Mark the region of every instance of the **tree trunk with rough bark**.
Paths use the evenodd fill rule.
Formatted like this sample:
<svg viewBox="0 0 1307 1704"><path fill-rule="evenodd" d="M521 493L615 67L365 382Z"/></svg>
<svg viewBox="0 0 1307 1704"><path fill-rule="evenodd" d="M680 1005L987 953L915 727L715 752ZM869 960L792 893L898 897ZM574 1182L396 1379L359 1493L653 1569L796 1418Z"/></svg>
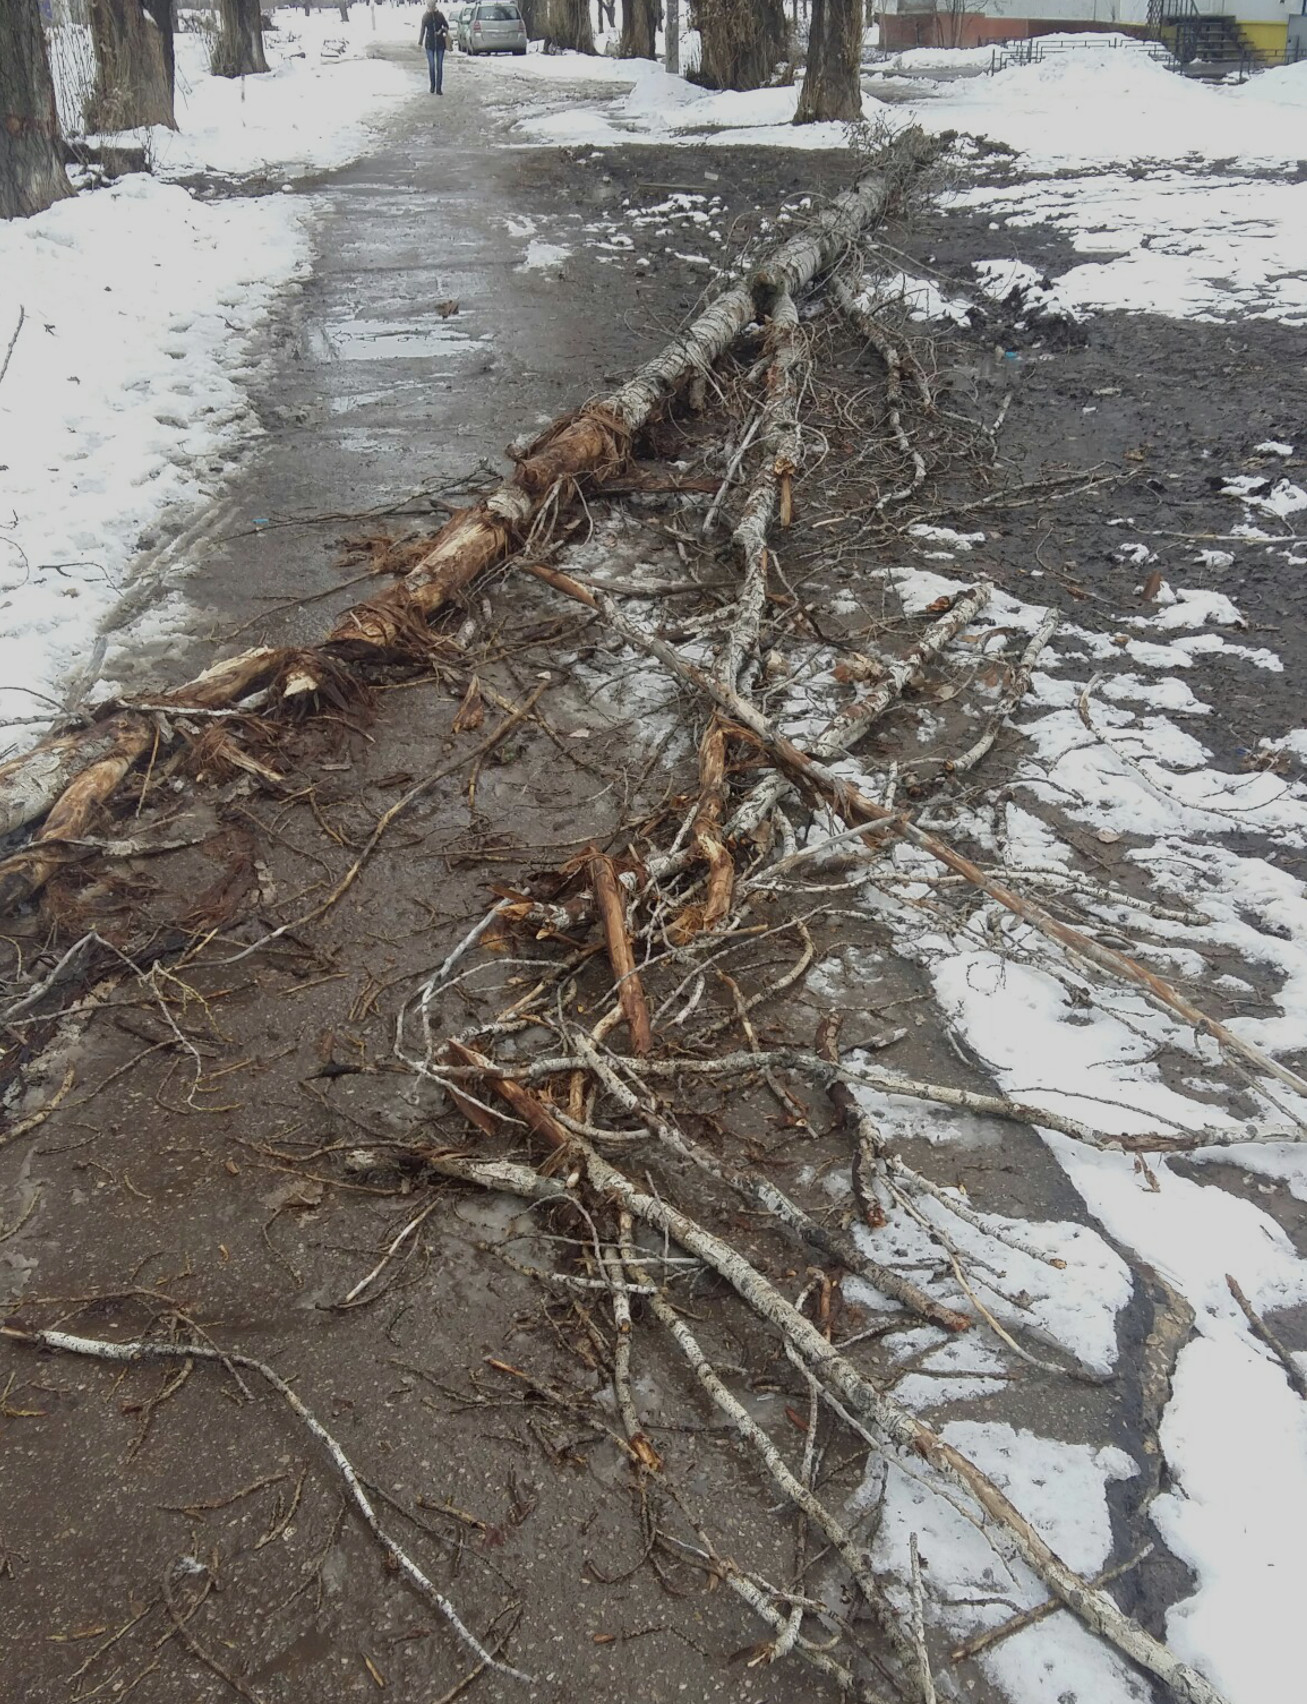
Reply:
<svg viewBox="0 0 1307 1704"><path fill-rule="evenodd" d="M788 57L789 31L781 0L698 0L697 20L701 35L700 81L711 87L743 91L764 87L772 80L777 65Z"/></svg>
<svg viewBox="0 0 1307 1704"><path fill-rule="evenodd" d="M594 42L589 0L548 0L545 29L548 43L554 47L592 54L596 51Z"/></svg>
<svg viewBox="0 0 1307 1704"><path fill-rule="evenodd" d="M71 191L64 167L53 85L37 0L5 0L0 7L0 218L27 216L41 211Z"/></svg>
<svg viewBox="0 0 1307 1704"><path fill-rule="evenodd" d="M174 103L175 95L175 31L174 0L141 0L145 10L152 20L158 33L167 84L170 109L175 111Z"/></svg>
<svg viewBox="0 0 1307 1704"><path fill-rule="evenodd" d="M96 86L88 104L86 122L92 131L112 132L156 124L176 129L172 96L160 34L152 18L147 15L140 0L90 0L90 23L97 68Z"/></svg>
<svg viewBox="0 0 1307 1704"><path fill-rule="evenodd" d="M794 121L797 125L817 121L857 121L862 115L860 72L864 12L863 0L812 0L806 70Z"/></svg>
<svg viewBox="0 0 1307 1704"><path fill-rule="evenodd" d="M264 54L260 0L219 0L220 31L212 53L211 70L214 75L231 78L267 72L269 68Z"/></svg>
<svg viewBox="0 0 1307 1704"><path fill-rule="evenodd" d="M619 52L621 58L654 58L658 9L657 0L623 0L622 25Z"/></svg>
<svg viewBox="0 0 1307 1704"><path fill-rule="evenodd" d="M665 0L665 68L669 74L680 74L680 0Z"/></svg>

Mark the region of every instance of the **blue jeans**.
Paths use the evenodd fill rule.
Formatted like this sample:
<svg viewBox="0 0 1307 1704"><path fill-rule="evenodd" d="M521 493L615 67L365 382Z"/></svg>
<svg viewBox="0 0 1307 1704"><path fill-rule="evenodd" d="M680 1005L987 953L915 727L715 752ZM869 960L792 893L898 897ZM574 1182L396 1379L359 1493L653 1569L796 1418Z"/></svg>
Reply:
<svg viewBox="0 0 1307 1704"><path fill-rule="evenodd" d="M441 44L436 47L426 49L430 74L430 91L439 93L443 93L443 61L445 53L445 46Z"/></svg>

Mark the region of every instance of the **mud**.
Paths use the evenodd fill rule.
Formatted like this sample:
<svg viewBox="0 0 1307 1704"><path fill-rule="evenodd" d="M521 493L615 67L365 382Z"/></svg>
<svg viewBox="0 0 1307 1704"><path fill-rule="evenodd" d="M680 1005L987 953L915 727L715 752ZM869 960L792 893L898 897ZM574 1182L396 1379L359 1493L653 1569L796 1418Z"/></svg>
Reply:
<svg viewBox="0 0 1307 1704"><path fill-rule="evenodd" d="M476 767L471 756L489 729L452 731L464 680L436 667L296 734L279 754L276 789L230 778L214 791L224 836L57 893L65 930L149 925L163 954L152 987L103 974L62 1018L30 1025L14 1112L39 1108L73 1069L75 1086L44 1125L1 1150L0 1291L20 1319L107 1337L194 1327L277 1368L337 1438L377 1497L382 1516L482 1635L536 1675L530 1686L482 1674L473 1698L806 1700L832 1695L798 1666L754 1664L760 1627L709 1569L647 1560L639 1484L609 1433L615 1422L601 1354L569 1306L505 1260L547 1267L557 1225L517 1203L432 1182L415 1145L466 1146L465 1121L395 1058L397 1012L503 885L516 888L593 841L622 843L694 774L687 741L666 743L640 677L609 690L610 659L581 612L517 580L471 599L483 686L516 703L548 672L541 714ZM169 650L132 645L130 617L176 569L178 550L162 539L105 670L122 687L185 678L223 645L312 638L352 599L332 541L385 520L391 531L423 530L501 459L502 443L625 374L694 306L704 275L670 256L644 275L603 260L581 231L597 211L699 182L726 202L733 241L748 238L763 210L843 184L846 159L713 148L569 153L476 148L488 68L455 60L439 113L419 95L376 155L317 187L319 267L270 333L263 428L221 514L184 543L192 631ZM319 1452L284 1407L198 1363L187 1376L111 1368L0 1349L6 1695L22 1704L128 1695L143 1704L231 1697L223 1667L265 1704L386 1696L411 1704L447 1698L470 1667L447 1629L385 1566ZM989 420L1012 393L1000 445L1010 478L1106 467L1116 485L987 522L986 566L1018 595L1126 608L1138 573L1112 560L1104 514L1146 516L1163 562L1194 547L1163 535L1226 533L1237 506L1213 493L1211 473L1244 470L1259 440L1307 438L1307 393L1292 332L1105 317L1068 337L979 304L972 328L937 348L961 405ZM663 1348L637 1367L637 1392L669 1481L726 1555L779 1581L794 1567L794 1526ZM1122 1373L1110 1387L1028 1375L949 1414L1006 1421L1152 1458L1171 1363L1187 1328L1154 1275L1141 1271L1121 1323ZM818 935L834 978L762 1015L766 1038L807 1042L831 1005L847 1006L850 1033L907 1023L893 1066L967 1088L991 1085L935 1028L912 1021L923 984L866 921ZM1300 585L1281 563L1243 550L1218 580L1285 659L1285 674L1232 677L1210 742L1228 763L1296 723ZM963 1119L960 1142L907 1141L904 1157L995 1211L1076 1222L1085 1209L1040 1141L1019 1125ZM804 1130L764 1095L734 1108L721 1137L837 1215L819 1180L847 1151L815 1093ZM771 1421L807 1399L765 1335L706 1278L690 1294L705 1341ZM963 282L970 261L995 252L1050 265L1060 257L1036 231L994 239L981 221L929 214L887 238ZM458 758L464 766L406 813L325 919L245 957L269 925L311 910L406 786ZM684 573L671 540L651 547L600 507L593 544L616 575ZM511 999L532 974L520 942L444 1004L451 1026ZM724 1197L712 1209L770 1276L794 1288L805 1260ZM1162 1548L1122 1586L1123 1601L1154 1630L1188 1580ZM1159 1473L1111 1488L1119 1554L1139 1548ZM433 1210L366 1306L341 1303L396 1235L429 1202ZM1303 1247L1304 1209L1284 1188L1224 1171L1222 1187L1251 1188ZM230 912L218 941L185 961L175 951L203 909ZM567 256L546 268L519 269L525 222ZM831 1495L854 1492L863 1462L826 1463ZM163 1581L190 1609L188 1645L168 1621ZM912 706L886 732L887 751L915 738ZM46 947L30 918L19 932L29 962ZM1100 845L1085 856L1119 875L1120 855ZM694 1111L708 1133L721 1108L705 1094ZM907 631L894 610L873 612L895 638ZM991 1696L970 1670L967 1697Z"/></svg>

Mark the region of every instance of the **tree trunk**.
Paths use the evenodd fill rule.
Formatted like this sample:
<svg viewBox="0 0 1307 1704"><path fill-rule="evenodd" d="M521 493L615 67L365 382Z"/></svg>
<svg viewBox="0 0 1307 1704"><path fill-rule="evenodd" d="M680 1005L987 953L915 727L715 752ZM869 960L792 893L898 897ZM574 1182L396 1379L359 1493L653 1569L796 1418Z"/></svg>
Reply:
<svg viewBox="0 0 1307 1704"><path fill-rule="evenodd" d="M594 42L589 0L548 0L546 20L546 34L549 45L592 55L596 51Z"/></svg>
<svg viewBox="0 0 1307 1704"><path fill-rule="evenodd" d="M537 39L541 35L544 9L539 0L518 0L518 6L529 39Z"/></svg>
<svg viewBox="0 0 1307 1704"><path fill-rule="evenodd" d="M86 123L92 131L113 132L156 124L176 129L171 92L159 30L143 9L142 0L91 0L90 21L97 68L96 85L87 108Z"/></svg>
<svg viewBox="0 0 1307 1704"><path fill-rule="evenodd" d="M863 0L813 0L805 73L794 122L798 124L827 120L854 122L862 115L860 72L863 25Z"/></svg>
<svg viewBox="0 0 1307 1704"><path fill-rule="evenodd" d="M666 0L665 11L665 68L669 74L680 74L680 0Z"/></svg>
<svg viewBox="0 0 1307 1704"><path fill-rule="evenodd" d="M175 114L175 81L174 0L142 0L142 4L157 30L167 84L169 107Z"/></svg>
<svg viewBox="0 0 1307 1704"><path fill-rule="evenodd" d="M269 68L264 54L260 0L219 0L220 31L211 56L211 70L214 75L231 78L267 72Z"/></svg>
<svg viewBox="0 0 1307 1704"><path fill-rule="evenodd" d="M622 21L619 55L623 58L654 58L657 21L657 0L623 0Z"/></svg>
<svg viewBox="0 0 1307 1704"><path fill-rule="evenodd" d="M709 87L744 91L764 87L771 81L777 65L787 57L789 31L781 0L698 0L697 19L701 34L700 80Z"/></svg>
<svg viewBox="0 0 1307 1704"><path fill-rule="evenodd" d="M71 191L64 168L52 79L37 0L7 0L0 7L0 218L27 216L41 211Z"/></svg>

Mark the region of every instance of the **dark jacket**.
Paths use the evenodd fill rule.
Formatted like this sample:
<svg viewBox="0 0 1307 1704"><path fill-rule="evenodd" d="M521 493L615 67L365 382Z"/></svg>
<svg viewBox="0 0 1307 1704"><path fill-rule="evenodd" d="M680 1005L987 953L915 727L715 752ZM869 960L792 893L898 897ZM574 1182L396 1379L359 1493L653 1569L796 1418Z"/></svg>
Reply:
<svg viewBox="0 0 1307 1704"><path fill-rule="evenodd" d="M443 13L436 9L427 12L423 17L421 25L420 45L429 50L447 46L448 37L448 21Z"/></svg>

